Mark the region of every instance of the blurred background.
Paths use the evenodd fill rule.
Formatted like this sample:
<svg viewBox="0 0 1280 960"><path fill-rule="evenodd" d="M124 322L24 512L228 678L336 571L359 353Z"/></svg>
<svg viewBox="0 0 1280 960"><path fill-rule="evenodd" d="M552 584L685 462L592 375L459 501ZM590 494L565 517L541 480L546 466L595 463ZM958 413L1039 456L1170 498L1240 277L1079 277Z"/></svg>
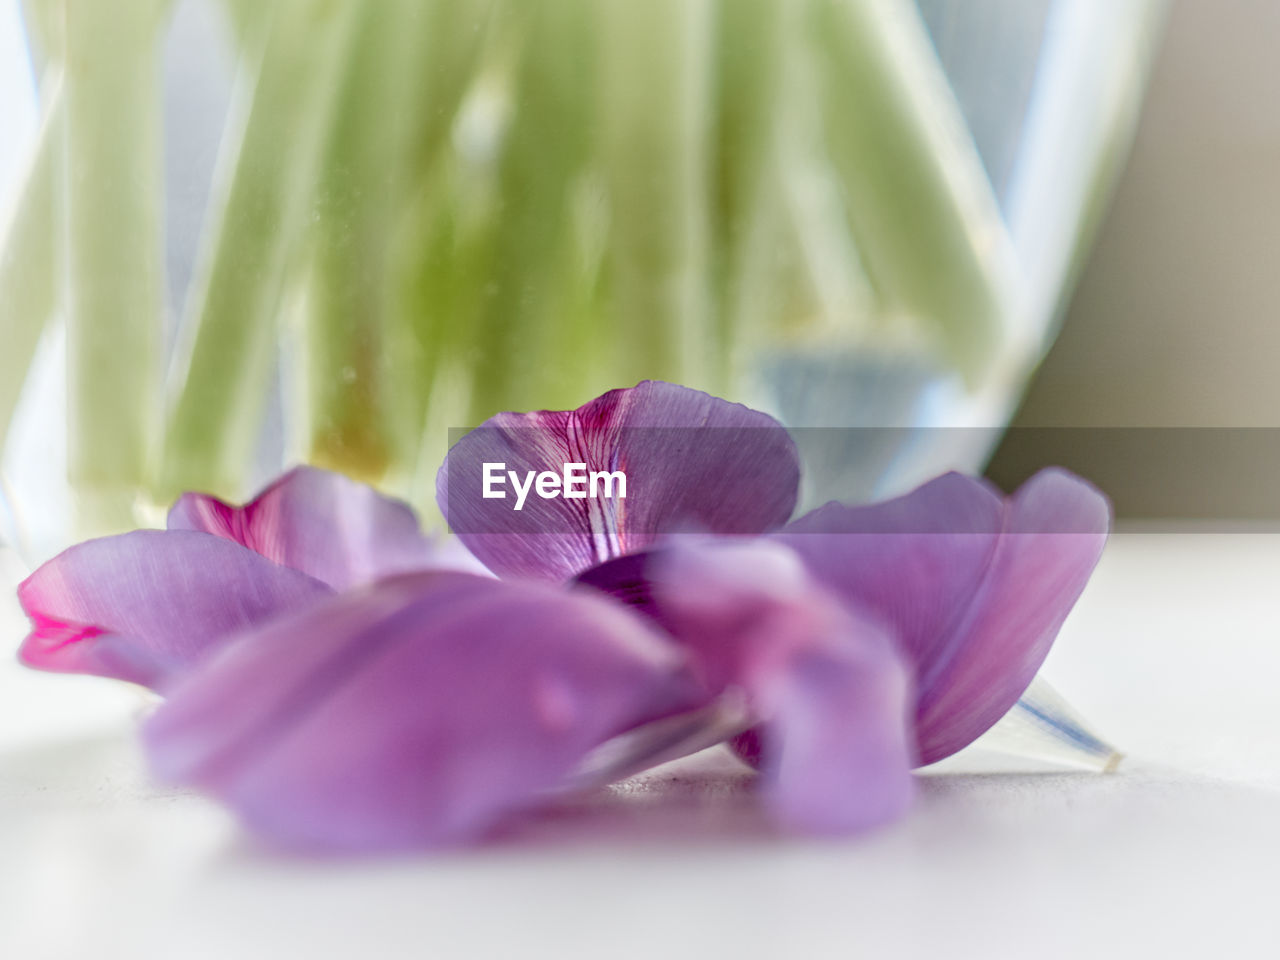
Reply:
<svg viewBox="0 0 1280 960"><path fill-rule="evenodd" d="M920 814L898 832L855 846L693 843L687 830L638 845L586 842L388 866L279 863L246 850L217 810L149 786L132 751L134 691L1 666L1 933L31 945L12 956L200 956L361 955L374 943L412 955L436 940L447 957L492 940L494 957L527 953L553 930L567 938L546 955L691 948L709 956L737 935L742 955L959 954L969 929L978 955L1267 955L1274 950L1280 743L1277 700L1280 552L1273 537L1222 533L1280 520L1280 268L1280 5L1270 0L257 0L0 0L0 582L17 582L44 556L87 534L155 521L174 489L199 486L237 499L295 459L334 465L408 497L431 520L430 485L448 431L499 410L575 404L641 376L670 376L767 409L813 439L807 466L827 485L807 495L881 496L946 466L986 471L1007 490L1044 464L1063 464L1096 481L1115 501L1121 527L1047 666L1077 707L1130 755L1118 776L925 777ZM1153 521L1196 530L1194 537L1131 532ZM24 626L12 601L0 623L16 640ZM717 807L694 807L700 837ZM411 43L446 40L429 58Z"/></svg>
<svg viewBox="0 0 1280 960"><path fill-rule="evenodd" d="M304 460L348 471L407 498L426 513L446 431L505 409L568 406L641 377L671 378L767 409L794 427L839 428L808 435L809 499L883 497L945 468L986 469L1005 488L1050 462L1075 468L1112 494L1121 518L1280 519L1280 442L1273 410L1280 215L1278 9L1266 0L795 0L714 0L638 5L619 0L361 4L312 0L127 0L112 14L85 0L0 0L0 327L6 354L0 361L0 538L36 557L76 536L151 522L177 490L194 487L242 498L286 463Z"/></svg>
<svg viewBox="0 0 1280 960"><path fill-rule="evenodd" d="M1182 1L1173 3L1130 156L1057 338L1035 378L991 469L1006 484L1048 462L1062 462L1097 480L1114 497L1121 517L1280 518L1280 454L1275 427L1280 426L1280 381L1273 363L1280 350L1280 111L1280 6L1265 0Z"/></svg>

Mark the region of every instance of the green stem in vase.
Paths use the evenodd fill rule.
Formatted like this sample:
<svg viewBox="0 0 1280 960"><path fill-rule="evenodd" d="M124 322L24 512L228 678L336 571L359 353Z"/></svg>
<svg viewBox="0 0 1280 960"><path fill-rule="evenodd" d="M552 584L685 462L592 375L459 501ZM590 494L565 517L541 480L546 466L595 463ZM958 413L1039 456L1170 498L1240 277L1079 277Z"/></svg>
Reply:
<svg viewBox="0 0 1280 960"><path fill-rule="evenodd" d="M281 0L265 3L260 0L222 0L221 5L233 34L234 42L243 51L259 51L266 27L282 4ZM329 8L335 4L330 0Z"/></svg>
<svg viewBox="0 0 1280 960"><path fill-rule="evenodd" d="M28 51L33 64L41 79L41 89L54 74L47 69L52 63L59 62L65 50L65 28L66 0L20 0L22 16L28 39Z"/></svg>
<svg viewBox="0 0 1280 960"><path fill-rule="evenodd" d="M407 496L415 481L431 399L441 364L460 364L456 348L467 322L463 284L481 282L482 275L472 264L467 196L470 185L459 165L451 137L461 103L474 82L494 12L493 0L435 0L411 5L415 12L399 61L402 74L399 90L408 135L399 142L396 162L394 209L387 212L390 222L383 226L389 291L379 319L384 339L383 383L385 436L391 453L383 486ZM466 397L457 396L454 403L465 415ZM466 395L470 391L459 384L455 391Z"/></svg>
<svg viewBox="0 0 1280 960"><path fill-rule="evenodd" d="M63 150L64 100L60 68L49 67L40 87L46 100L37 146L0 245L0 343L5 345L0 353L0 450L3 445L41 335L57 309L60 291L61 253L56 229L58 222L57 211Z"/></svg>
<svg viewBox="0 0 1280 960"><path fill-rule="evenodd" d="M432 33L430 16L406 1L362 5L352 47L342 63L342 91L325 152L312 229L309 296L301 329L303 405L299 447L308 461L377 483L408 454L396 446L397 431L388 413L411 398L392 397L390 332L392 262L391 225L403 216L413 184L411 154L430 145L412 135L422 125L422 116L441 105L423 102L415 79L423 50L417 40Z"/></svg>
<svg viewBox="0 0 1280 960"><path fill-rule="evenodd" d="M609 277L616 382L627 385L644 378L663 378L698 386L716 386L706 382L709 303L705 283L709 240L707 195L712 5L708 0L605 0L599 5L602 17L600 66L602 155L610 206Z"/></svg>
<svg viewBox="0 0 1280 960"><path fill-rule="evenodd" d="M146 481L156 432L163 323L162 166L158 40L167 4L156 0L129 0L108 4L93 0L65 0L65 150L68 391L68 475L76 494L79 527L87 533L112 531L134 525L133 507Z"/></svg>
<svg viewBox="0 0 1280 960"><path fill-rule="evenodd" d="M226 185L210 209L218 212L203 240L201 265L188 298L174 373L175 392L169 414L156 493L163 501L186 489L199 488L227 496L239 496L253 451L278 344L278 313L289 271L296 263L314 191L320 155L338 91L334 64L349 45L356 5L325 0L281 0L259 37L251 39L241 67L244 100L232 113L215 183Z"/></svg>
<svg viewBox="0 0 1280 960"><path fill-rule="evenodd" d="M783 113L795 106L785 101L787 91L783 83L787 34L787 0L718 0L716 18L716 76L715 92L716 136L713 158L713 277L717 294L716 357L720 381L739 387L744 382L744 357L757 347L771 316L779 307L770 294L774 280L773 253L779 245L779 140Z"/></svg>
<svg viewBox="0 0 1280 960"><path fill-rule="evenodd" d="M500 410L574 405L583 386L575 372L592 366L587 342L574 342L556 308L559 289L558 259L567 241L572 190L588 159L593 104L591 86L582 82L590 73L593 0L557 0L540 4L510 8L505 26L518 47L510 87L511 119L498 156L497 187L502 203L496 217L490 271L480 312L472 418L478 421Z"/></svg>
<svg viewBox="0 0 1280 960"><path fill-rule="evenodd" d="M930 330L944 356L976 387L997 359L1013 318L1016 276L1010 241L982 165L914 2L910 0L812 0L811 38L817 54L828 147L843 188L848 213L861 254L886 316L904 316Z"/></svg>

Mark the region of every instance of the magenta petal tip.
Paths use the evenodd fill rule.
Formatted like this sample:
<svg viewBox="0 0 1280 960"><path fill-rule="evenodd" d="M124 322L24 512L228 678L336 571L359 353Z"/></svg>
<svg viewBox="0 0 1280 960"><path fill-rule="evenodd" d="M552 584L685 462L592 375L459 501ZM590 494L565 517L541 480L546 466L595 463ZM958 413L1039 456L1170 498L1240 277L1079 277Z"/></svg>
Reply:
<svg viewBox="0 0 1280 960"><path fill-rule="evenodd" d="M18 587L19 602L33 625L18 654L23 662L40 670L94 674L160 688L185 673L234 633L315 602L332 593L326 586L300 572L282 567L239 545L200 532L144 530L87 542L71 547L38 569Z"/></svg>

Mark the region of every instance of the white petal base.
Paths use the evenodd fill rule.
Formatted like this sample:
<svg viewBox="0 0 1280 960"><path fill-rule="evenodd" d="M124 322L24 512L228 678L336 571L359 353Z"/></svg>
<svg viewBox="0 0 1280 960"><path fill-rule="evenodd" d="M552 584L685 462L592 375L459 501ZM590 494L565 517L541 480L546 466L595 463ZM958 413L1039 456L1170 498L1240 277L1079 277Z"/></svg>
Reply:
<svg viewBox="0 0 1280 960"><path fill-rule="evenodd" d="M1042 677L1037 677L1010 712L990 730L975 742L974 747L1059 766L1109 773L1117 769L1124 755L1093 733L1076 711Z"/></svg>

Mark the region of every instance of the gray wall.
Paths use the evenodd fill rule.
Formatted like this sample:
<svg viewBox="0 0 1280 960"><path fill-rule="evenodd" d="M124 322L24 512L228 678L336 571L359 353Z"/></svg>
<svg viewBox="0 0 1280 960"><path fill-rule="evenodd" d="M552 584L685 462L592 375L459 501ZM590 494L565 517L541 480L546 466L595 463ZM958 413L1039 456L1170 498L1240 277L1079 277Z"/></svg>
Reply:
<svg viewBox="0 0 1280 960"><path fill-rule="evenodd" d="M1272 0L1179 0L1174 5L1130 162L1068 312L1060 337L1034 381L1015 425L1019 427L1280 427L1280 89L1280 4ZM1082 433L1020 428L1011 433L993 463L992 474L1005 483L1056 459L1106 484L1122 515L1217 514L1280 516L1280 469L1280 455L1250 453L1251 446L1280 445L1280 431L1165 431L1144 437L1138 432L1114 435L1110 442Z"/></svg>

